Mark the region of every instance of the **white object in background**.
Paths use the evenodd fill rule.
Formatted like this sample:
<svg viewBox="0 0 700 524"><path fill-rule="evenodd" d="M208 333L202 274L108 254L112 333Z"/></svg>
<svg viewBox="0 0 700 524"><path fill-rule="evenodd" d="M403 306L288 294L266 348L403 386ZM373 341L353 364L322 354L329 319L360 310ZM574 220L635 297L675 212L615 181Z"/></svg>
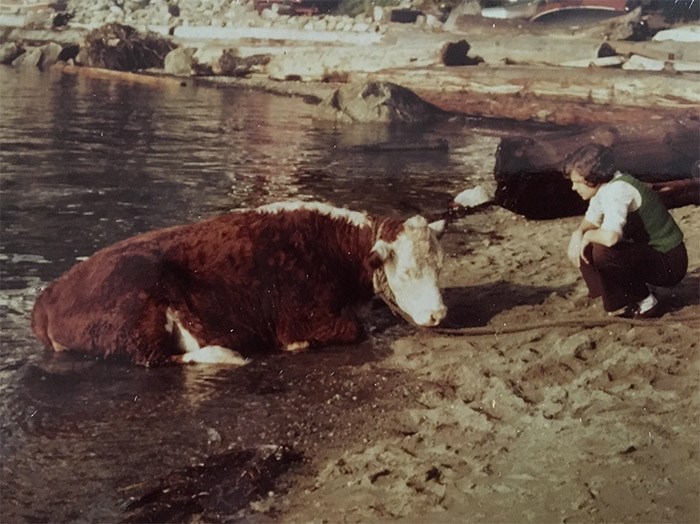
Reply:
<svg viewBox="0 0 700 524"><path fill-rule="evenodd" d="M670 40L680 42L700 42L700 26L686 26L684 27L679 27L672 29L660 31L651 39L654 41L665 41Z"/></svg>
<svg viewBox="0 0 700 524"><path fill-rule="evenodd" d="M478 186L463 191L453 198L453 202L465 208L472 208L492 201L492 197L482 186Z"/></svg>

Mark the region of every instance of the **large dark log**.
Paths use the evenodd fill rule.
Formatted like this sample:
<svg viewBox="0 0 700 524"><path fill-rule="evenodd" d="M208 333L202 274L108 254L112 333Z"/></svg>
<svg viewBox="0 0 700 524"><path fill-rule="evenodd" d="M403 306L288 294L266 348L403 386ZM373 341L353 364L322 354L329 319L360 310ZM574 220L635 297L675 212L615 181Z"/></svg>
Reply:
<svg viewBox="0 0 700 524"><path fill-rule="evenodd" d="M495 200L497 204L529 218L544 219L583 214L587 205L571 188L570 182L562 174L561 167L566 156L586 143L601 143L613 148L617 168L636 177L640 180L652 184L684 180L684 184L656 185L657 189L665 187L665 192L658 191L669 207L700 203L697 188L697 179L693 180L693 167L699 162L700 152L698 145L700 126L697 121L660 122L619 126L606 125L581 131L536 134L531 136L510 136L502 139L497 149L494 175L497 185Z"/></svg>
<svg viewBox="0 0 700 524"><path fill-rule="evenodd" d="M649 184L658 193L665 205L669 208L673 208L688 205L700 205L700 178L694 177L690 178Z"/></svg>

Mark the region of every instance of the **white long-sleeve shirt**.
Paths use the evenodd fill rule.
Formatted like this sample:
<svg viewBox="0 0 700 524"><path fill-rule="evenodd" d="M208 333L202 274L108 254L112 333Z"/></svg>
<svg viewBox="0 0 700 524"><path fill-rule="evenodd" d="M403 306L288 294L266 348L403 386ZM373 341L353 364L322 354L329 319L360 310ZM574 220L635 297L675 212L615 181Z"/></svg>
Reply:
<svg viewBox="0 0 700 524"><path fill-rule="evenodd" d="M630 184L622 181L614 183L615 179L623 174L618 171L610 182L603 184L591 199L585 215L586 220L602 229L615 232L621 236L629 213L638 210L642 202L642 197L639 191Z"/></svg>

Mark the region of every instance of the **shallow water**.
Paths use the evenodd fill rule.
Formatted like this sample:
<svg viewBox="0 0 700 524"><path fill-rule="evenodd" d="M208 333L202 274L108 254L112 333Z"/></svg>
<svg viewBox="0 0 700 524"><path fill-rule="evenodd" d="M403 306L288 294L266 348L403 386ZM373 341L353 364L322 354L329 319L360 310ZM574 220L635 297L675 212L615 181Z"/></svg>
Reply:
<svg viewBox="0 0 700 524"><path fill-rule="evenodd" d="M459 119L427 127L355 126L339 128L312 120L312 107L299 100L242 90L168 84L156 87L87 78L55 72L23 71L0 67L1 262L0 433L3 461L0 513L4 522L118 521L131 486L190 464L218 448L285 440L302 447L311 434L339 425L328 405L334 399L354 398L354 402L372 401L385 377L366 372L359 384L352 369L387 352L390 339L409 329L379 311L376 335L362 345L294 356L274 356L241 369L187 368L142 369L55 357L45 354L30 332L29 317L34 298L42 286L97 249L136 233L288 198L320 199L375 213L408 214L442 212L453 195L474 183L490 182L493 156L502 127ZM356 147L363 144L430 144L442 137L449 142L449 151L375 152Z"/></svg>

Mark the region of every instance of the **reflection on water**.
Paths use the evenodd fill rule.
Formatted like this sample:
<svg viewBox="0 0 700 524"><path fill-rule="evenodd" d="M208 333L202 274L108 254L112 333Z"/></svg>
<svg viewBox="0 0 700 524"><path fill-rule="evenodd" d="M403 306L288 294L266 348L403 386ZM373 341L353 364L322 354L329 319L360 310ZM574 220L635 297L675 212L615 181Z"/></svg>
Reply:
<svg viewBox="0 0 700 524"><path fill-rule="evenodd" d="M313 121L310 107L300 101L254 92L170 84L152 87L46 72L2 68L0 107L1 228L2 290L0 294L0 435L2 442L1 514L4 521L118 521L126 487L191 463L218 446L301 438L324 425L333 429L333 415L324 418L329 400L351 392L358 398L352 368L386 353L389 339L407 328L398 324L360 346L293 356L279 355L239 370L195 369L140 369L46 356L31 335L29 316L34 298L42 286L97 249L136 233L286 198L316 198L373 212L402 214L443 211L451 197L470 183L490 180L498 132L456 120L421 129L384 126L335 127ZM357 144L431 142L446 137L450 152L372 152L355 149ZM316 414L313 424L302 425L310 410Z"/></svg>

